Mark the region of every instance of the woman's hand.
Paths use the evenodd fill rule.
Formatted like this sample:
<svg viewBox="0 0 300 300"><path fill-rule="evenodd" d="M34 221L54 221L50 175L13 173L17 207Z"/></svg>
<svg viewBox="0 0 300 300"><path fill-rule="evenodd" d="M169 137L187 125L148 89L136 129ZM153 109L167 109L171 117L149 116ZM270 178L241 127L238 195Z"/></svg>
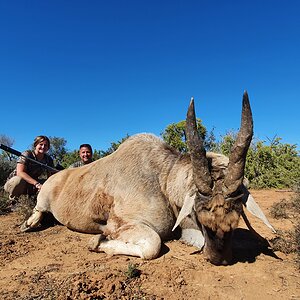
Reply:
<svg viewBox="0 0 300 300"><path fill-rule="evenodd" d="M34 185L37 190L40 191L40 190L42 186L42 184L38 182L39 183L37 183Z"/></svg>

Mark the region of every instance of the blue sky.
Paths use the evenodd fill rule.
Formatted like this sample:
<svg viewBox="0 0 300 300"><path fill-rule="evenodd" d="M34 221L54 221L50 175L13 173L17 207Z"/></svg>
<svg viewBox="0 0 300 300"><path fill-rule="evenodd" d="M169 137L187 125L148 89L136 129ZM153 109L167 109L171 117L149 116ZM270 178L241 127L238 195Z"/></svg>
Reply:
<svg viewBox="0 0 300 300"><path fill-rule="evenodd" d="M0 133L15 139L14 148L23 151L30 146L35 136L40 134L66 138L68 150L77 149L80 143L90 143L96 150L106 150L110 145L126 136L142 132L150 132L158 135L170 124L184 120L191 95L195 98L196 113L208 130L215 128L217 138L229 131L239 129L242 93L248 91L253 112L255 137L267 141L280 136L283 142L300 145L299 121L300 91L300 1L257 0L247 1L240 0L208 1L119 0L101 1L60 1L50 0L22 1L0 0L0 98L1 102Z"/></svg>

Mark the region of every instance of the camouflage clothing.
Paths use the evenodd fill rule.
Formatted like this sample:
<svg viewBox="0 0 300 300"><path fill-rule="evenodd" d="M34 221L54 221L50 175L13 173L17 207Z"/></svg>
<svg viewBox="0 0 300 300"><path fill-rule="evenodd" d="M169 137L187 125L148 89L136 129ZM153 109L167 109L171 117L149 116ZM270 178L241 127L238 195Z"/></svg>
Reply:
<svg viewBox="0 0 300 300"><path fill-rule="evenodd" d="M32 185L25 181L24 179L17 175L17 170L15 169L9 176L4 186L4 190L9 193L10 199L17 197L23 194L34 195L38 190ZM44 179L38 178L45 173L45 169L40 165L30 161L27 157L32 159L37 160L34 151L28 150L21 153L23 155L18 158L17 162L26 166L26 173L34 179L41 183L45 181L50 174L46 171L46 175ZM53 159L48 155L44 153L44 158L40 162L54 168Z"/></svg>
<svg viewBox="0 0 300 300"><path fill-rule="evenodd" d="M45 168L44 168L40 165L33 162L27 159L26 157L28 157L32 159L37 160L34 152L35 151L27 150L21 153L23 155L18 158L17 163L24 164L26 167L26 173L32 177L34 179L38 180L39 177L45 172ZM44 153L44 157L40 162L51 167L55 167L52 159L49 155L45 154ZM9 175L8 180L13 177L17 175L17 171L16 169Z"/></svg>
<svg viewBox="0 0 300 300"><path fill-rule="evenodd" d="M80 167L85 165L87 164L83 164L85 163L81 160L79 161L78 161L70 165L69 168L75 168Z"/></svg>

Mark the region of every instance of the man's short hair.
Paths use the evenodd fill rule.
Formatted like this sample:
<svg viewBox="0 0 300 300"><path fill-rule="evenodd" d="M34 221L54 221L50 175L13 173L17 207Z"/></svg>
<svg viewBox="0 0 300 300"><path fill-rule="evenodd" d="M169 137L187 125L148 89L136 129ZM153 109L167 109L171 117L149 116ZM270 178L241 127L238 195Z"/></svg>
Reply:
<svg viewBox="0 0 300 300"><path fill-rule="evenodd" d="M81 144L79 148L80 149L84 147L89 149L92 154L92 151L93 153L92 148L90 144Z"/></svg>

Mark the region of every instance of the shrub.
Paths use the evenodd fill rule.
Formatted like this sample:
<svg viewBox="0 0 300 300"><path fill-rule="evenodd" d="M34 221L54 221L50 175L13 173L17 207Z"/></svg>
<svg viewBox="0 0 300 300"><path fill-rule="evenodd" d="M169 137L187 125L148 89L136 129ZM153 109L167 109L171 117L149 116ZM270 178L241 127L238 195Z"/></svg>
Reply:
<svg viewBox="0 0 300 300"><path fill-rule="evenodd" d="M33 208L35 207L37 198L37 195L31 195L33 196L25 195L21 195L17 201L17 202L15 205L14 210L19 213L23 220L24 221L26 220L31 216Z"/></svg>
<svg viewBox="0 0 300 300"><path fill-rule="evenodd" d="M270 209L270 214L273 218L278 219L287 219L289 218L288 211L289 207L291 207L291 203L289 201L288 203L286 199L284 199L279 202L273 204Z"/></svg>
<svg viewBox="0 0 300 300"><path fill-rule="evenodd" d="M255 188L259 189L266 188L292 188L300 179L300 157L296 145L286 144L282 143L281 138L277 137L270 142L270 145L266 145L264 141L253 139L252 143L247 154L247 160L245 168L245 175L248 179L250 183L250 188ZM212 130L208 136L206 130L202 125L200 119L198 122L198 130L203 139L206 150L223 154L229 156L233 145L237 137L237 133L231 130L217 142ZM164 141L181 152L185 154L188 150L185 137L185 120L176 124L169 125L162 134Z"/></svg>
<svg viewBox="0 0 300 300"><path fill-rule="evenodd" d="M250 183L250 187L258 189L267 188L293 188L300 180L300 157L296 145L287 144L281 143L281 138L276 138L267 146L264 141L254 139L248 151L245 169L245 175L248 179ZM224 136L221 139L212 150L228 156L235 141L237 134L231 131Z"/></svg>
<svg viewBox="0 0 300 300"><path fill-rule="evenodd" d="M3 189L0 189L0 215L5 214L9 211L10 211L9 205L10 207L10 202L6 194Z"/></svg>
<svg viewBox="0 0 300 300"><path fill-rule="evenodd" d="M251 146L248 152L245 173L250 182L250 187L255 188L293 188L300 179L300 158L296 149L296 145L284 144L280 142L281 138L278 138L269 145L264 145L264 141L259 141L255 144Z"/></svg>
<svg viewBox="0 0 300 300"><path fill-rule="evenodd" d="M1 155L0 156L0 187L3 187L9 175L14 169L16 164L15 161L11 161L9 160L5 157Z"/></svg>
<svg viewBox="0 0 300 300"><path fill-rule="evenodd" d="M275 203L271 208L271 213L273 217L280 218L290 218L294 223L294 219L295 221L293 229L288 231L277 231L277 237L276 237L270 241L273 247L273 250L277 250L282 252L286 254L292 253L296 253L296 263L300 269L300 223L299 219L300 215L300 188L299 190L300 183L298 183L296 189L295 196L289 201L285 200L281 200L279 203Z"/></svg>
<svg viewBox="0 0 300 300"><path fill-rule="evenodd" d="M137 270L137 265L135 264L129 263L128 266L127 270L124 273L125 277L126 275L127 280L137 277L139 277L141 273L141 272L138 268Z"/></svg>

